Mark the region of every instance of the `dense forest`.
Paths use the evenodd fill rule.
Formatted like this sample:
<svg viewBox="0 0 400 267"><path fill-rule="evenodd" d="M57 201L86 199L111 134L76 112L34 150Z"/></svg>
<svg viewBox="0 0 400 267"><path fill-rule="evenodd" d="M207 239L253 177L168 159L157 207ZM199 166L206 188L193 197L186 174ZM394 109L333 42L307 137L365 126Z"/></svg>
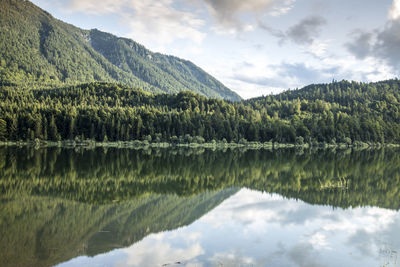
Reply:
<svg viewBox="0 0 400 267"><path fill-rule="evenodd" d="M44 88L78 84L83 82L104 81L121 83L155 93L175 93L186 90L193 91L205 96L232 100L236 101L241 100L239 96L200 68L189 61L175 57L153 52L132 40L118 37L98 30L84 30L56 19L29 1L19 0L0 0L0 85L11 84L31 88Z"/></svg>
<svg viewBox="0 0 400 267"><path fill-rule="evenodd" d="M344 81L313 85L301 89L239 102L234 102L209 98L187 91L176 94L154 94L121 85L105 83L92 83L53 89L19 89L13 86L1 86L0 91L0 140L49 140L56 141L69 139L73 140L120 141L145 140L149 142L200 143L207 141L240 142L252 141L263 142L295 143L299 144L336 143L354 144L355 142L374 143L400 143L400 81L396 79L375 83L361 83Z"/></svg>

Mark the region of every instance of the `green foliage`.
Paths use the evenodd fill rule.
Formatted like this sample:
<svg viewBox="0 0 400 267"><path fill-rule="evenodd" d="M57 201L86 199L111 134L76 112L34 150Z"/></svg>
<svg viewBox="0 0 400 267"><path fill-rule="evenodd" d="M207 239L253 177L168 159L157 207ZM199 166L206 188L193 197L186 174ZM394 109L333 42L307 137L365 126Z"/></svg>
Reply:
<svg viewBox="0 0 400 267"><path fill-rule="evenodd" d="M289 91L279 94L248 100L244 102L261 113L263 117L269 117L277 119L276 124L281 125L281 129L272 136L277 142L292 140L293 136L302 136L306 142L344 143L350 145L354 141L381 143L400 143L400 83L398 79L373 83L361 83L344 81L327 84L319 84L311 85L299 90ZM285 122L291 124L284 127Z"/></svg>
<svg viewBox="0 0 400 267"><path fill-rule="evenodd" d="M0 121L0 140L4 140L6 139L7 131L7 126L6 121L2 120L1 118Z"/></svg>
<svg viewBox="0 0 400 267"><path fill-rule="evenodd" d="M298 136L297 138L296 136L295 144L299 146L302 146L304 143L304 138L302 136Z"/></svg>
<svg viewBox="0 0 400 267"><path fill-rule="evenodd" d="M25 90L14 86L1 86L0 91L0 119L6 122L6 132L0 138L8 140L32 140L36 138L55 141L78 138L102 141L120 141L145 140L149 142L196 143L225 140L229 142L242 143L253 142L290 143L300 145L306 143L316 146L322 143L328 144L361 145L357 141L367 144L386 143L400 143L400 83L397 79L378 83L362 84L345 82L317 85L299 90L286 92L275 96L270 96L239 102L232 102L209 98L187 91L173 95L148 93L142 90L115 84L103 83L92 83L62 88ZM330 99L331 94L341 96ZM0 122L0 134L2 128L5 124ZM347 89L351 84L354 89ZM331 88L325 91L320 88Z"/></svg>

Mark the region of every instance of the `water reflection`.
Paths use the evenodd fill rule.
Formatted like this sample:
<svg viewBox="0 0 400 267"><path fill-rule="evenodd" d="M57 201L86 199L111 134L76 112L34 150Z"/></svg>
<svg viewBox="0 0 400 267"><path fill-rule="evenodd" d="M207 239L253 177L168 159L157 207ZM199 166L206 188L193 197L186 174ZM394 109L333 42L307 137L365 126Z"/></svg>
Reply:
<svg viewBox="0 0 400 267"><path fill-rule="evenodd" d="M301 266L352 266L359 263L363 266L398 265L397 254L400 248L399 224L400 156L395 150L375 151L309 152L300 154L293 151L230 151L224 152L202 151L180 151L90 150L47 149L42 150L2 148L0 154L0 266L49 266L62 263L63 266L159 266L163 265L228 266L234 265Z"/></svg>
<svg viewBox="0 0 400 267"><path fill-rule="evenodd" d="M378 208L333 209L327 206L313 206L301 201L289 200L277 195L243 189L193 224L173 231L153 234L127 248L116 250L109 254L100 255L93 258L82 257L60 265L61 266L90 266L107 262L116 266L153 266L172 265L199 266L398 266L397 254L400 250L400 214L396 211Z"/></svg>

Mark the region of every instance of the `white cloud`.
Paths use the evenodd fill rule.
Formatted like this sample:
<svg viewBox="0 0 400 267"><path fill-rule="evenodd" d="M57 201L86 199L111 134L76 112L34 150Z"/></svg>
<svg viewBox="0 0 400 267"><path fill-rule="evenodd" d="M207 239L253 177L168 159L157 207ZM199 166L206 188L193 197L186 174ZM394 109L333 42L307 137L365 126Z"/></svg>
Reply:
<svg viewBox="0 0 400 267"><path fill-rule="evenodd" d="M240 94L245 97L252 97L251 93L268 95L270 92L276 93L290 88L292 89L301 87L313 83L317 81L322 82L330 82L340 71L338 65L332 64L318 64L317 66L305 64L301 62L288 63L287 62L283 62L276 64L247 64L243 63L238 65L230 79L246 84L241 87L247 88L254 88L255 92L243 90ZM322 53L322 50L317 52Z"/></svg>
<svg viewBox="0 0 400 267"><path fill-rule="evenodd" d="M140 242L135 244L128 248L123 249L121 250L127 254L127 258L115 266L162 266L166 264L170 265L178 262L185 263L185 266L191 266L190 263L194 266L201 266L195 262L195 258L200 255L204 254L204 250L199 242L197 241L201 235L200 233L189 233L189 235L185 235L185 239L187 243L180 247L173 246L170 241L175 238L182 238L178 233L167 234L167 233L151 234Z"/></svg>
<svg viewBox="0 0 400 267"><path fill-rule="evenodd" d="M293 5L296 0L287 0L283 1L273 0L250 0L246 1L238 0L193 0L184 2L179 0L148 0L144 1L126 0L114 1L116 0L106 0L102 1L92 0L71 0L66 6L71 11L77 11L92 15L99 15L114 14L120 16L120 25L127 26L132 30L126 37L132 38L147 45L153 43L160 45L169 44L178 39L188 39L198 44L202 42L206 35L204 28L206 22L204 16L201 11L207 11L215 20L210 29L217 33L230 34L235 34L239 31L254 31L257 24L256 21L251 19L268 13L274 16L285 14L294 7ZM248 15L250 19L242 20L241 16Z"/></svg>
<svg viewBox="0 0 400 267"><path fill-rule="evenodd" d="M400 18L400 0L393 0L392 6L391 7L389 11L389 19L392 20L396 20Z"/></svg>
<svg viewBox="0 0 400 267"><path fill-rule="evenodd" d="M294 6L294 2L295 4L296 0L286 0L282 6L278 7L274 7L273 9L269 14L272 16L278 16L283 15L289 12Z"/></svg>
<svg viewBox="0 0 400 267"><path fill-rule="evenodd" d="M123 1L125 0L120 1L106 0L101 1L89 0L85 1L73 0L66 6L72 11L80 11L89 14L99 15L111 13L115 13L120 12L123 8L125 6L128 4L128 1Z"/></svg>
<svg viewBox="0 0 400 267"><path fill-rule="evenodd" d="M124 0L119 1L109 0L100 1L94 0L88 0L84 1L78 0L72 0L68 6L71 11L79 11L85 13L94 15L117 14L120 18L120 23L125 26L128 26L131 30L127 36L145 44L149 44L153 43L160 44L168 44L177 39L189 39L196 43L201 43L206 35L201 29L205 22L193 12L183 11L174 6L175 2L171 0L148 0L144 1Z"/></svg>
<svg viewBox="0 0 400 267"><path fill-rule="evenodd" d="M310 54L317 58L323 58L327 56L328 54L328 48L331 41L332 40L315 40L312 44L305 49L305 52Z"/></svg>
<svg viewBox="0 0 400 267"><path fill-rule="evenodd" d="M208 259L209 263L210 262L218 263L218 266L254 266L256 262L252 258L239 255L238 254L237 252L233 251L228 251L230 252L225 252L217 253Z"/></svg>
<svg viewBox="0 0 400 267"><path fill-rule="evenodd" d="M329 245L326 235L320 232L318 232L307 238L307 240L306 241L312 245L315 248L332 249Z"/></svg>

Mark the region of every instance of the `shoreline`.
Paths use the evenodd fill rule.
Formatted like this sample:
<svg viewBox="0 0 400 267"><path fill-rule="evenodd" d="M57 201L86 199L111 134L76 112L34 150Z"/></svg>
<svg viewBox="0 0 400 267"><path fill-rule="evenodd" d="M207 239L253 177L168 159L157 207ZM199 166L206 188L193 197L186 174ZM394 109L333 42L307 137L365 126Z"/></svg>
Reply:
<svg viewBox="0 0 400 267"><path fill-rule="evenodd" d="M268 142L262 143L261 142L231 143L223 142L187 143L157 142L139 141L141 140L129 141L98 142L92 140L76 141L72 140L56 141L57 142L52 141L34 140L36 141L0 141L0 147L23 147L46 148L54 147L67 148L85 148L90 149L99 147L108 148L119 148L142 149L157 148L161 149L174 148L189 148L220 149L247 149L251 150L264 149L274 150L275 149L348 149L352 148L359 149L370 149L393 148L400 148L400 144L391 144L369 143L356 142L353 144L338 143L340 144L315 143L311 144L307 143L303 144L279 143Z"/></svg>

